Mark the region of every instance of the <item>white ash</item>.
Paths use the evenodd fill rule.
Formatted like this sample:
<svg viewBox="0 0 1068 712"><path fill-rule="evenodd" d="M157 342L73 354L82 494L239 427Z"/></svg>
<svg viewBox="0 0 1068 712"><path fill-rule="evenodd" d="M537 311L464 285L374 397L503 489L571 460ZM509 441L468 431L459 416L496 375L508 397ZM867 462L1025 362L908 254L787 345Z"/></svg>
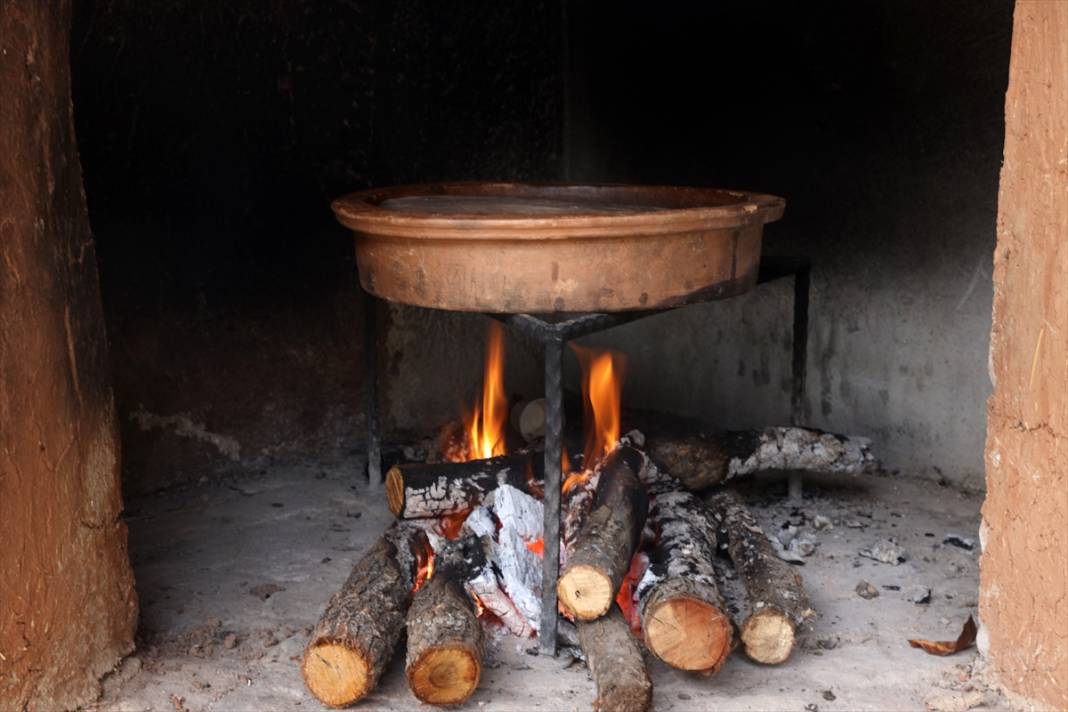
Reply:
<svg viewBox="0 0 1068 712"><path fill-rule="evenodd" d="M503 485L495 491L493 507L498 519L528 541L534 541L542 537L544 514L544 506L542 502L510 485Z"/></svg>
<svg viewBox="0 0 1068 712"><path fill-rule="evenodd" d="M492 514L486 506L479 506L472 510L466 519L464 524L463 529L480 537L488 536L492 538L496 533L496 524Z"/></svg>
<svg viewBox="0 0 1068 712"><path fill-rule="evenodd" d="M754 452L745 458L733 458L728 465L727 479L760 471L785 470L814 471L853 474L861 472L873 465L875 461L870 451L870 439L857 436L844 437L799 428L773 427L762 430L759 435L760 443Z"/></svg>

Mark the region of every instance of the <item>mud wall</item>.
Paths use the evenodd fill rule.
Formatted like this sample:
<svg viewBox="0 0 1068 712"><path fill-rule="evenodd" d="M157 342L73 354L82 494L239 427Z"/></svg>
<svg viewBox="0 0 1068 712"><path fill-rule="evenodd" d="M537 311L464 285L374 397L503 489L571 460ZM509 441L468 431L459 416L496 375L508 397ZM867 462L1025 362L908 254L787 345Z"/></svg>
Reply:
<svg viewBox="0 0 1068 712"><path fill-rule="evenodd" d="M994 307L990 357L995 389L989 401L986 456L987 496L983 509L980 608L982 631L980 643L998 680L1010 691L1050 709L1068 709L1068 497L1068 303L1068 93L1068 4L1029 0L1019 0L1015 11L1010 78L1005 104L1006 138L999 197L994 276Z"/></svg>
<svg viewBox="0 0 1068 712"><path fill-rule="evenodd" d="M137 606L127 554L119 480L119 447L93 241L89 228L71 112L69 57L70 4L12 0L0 5L0 258L0 576L0 709L65 710L89 702L97 695L99 678L132 648Z"/></svg>

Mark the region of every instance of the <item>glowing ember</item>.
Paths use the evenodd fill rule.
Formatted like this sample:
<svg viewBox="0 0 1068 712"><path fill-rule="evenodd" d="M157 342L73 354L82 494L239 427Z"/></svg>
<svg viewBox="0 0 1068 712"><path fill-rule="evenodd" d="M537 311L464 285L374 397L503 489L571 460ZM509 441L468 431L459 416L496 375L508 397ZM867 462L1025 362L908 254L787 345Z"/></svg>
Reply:
<svg viewBox="0 0 1068 712"><path fill-rule="evenodd" d="M539 557L543 557L544 549L544 541L540 538L531 542L526 542L526 548Z"/></svg>
<svg viewBox="0 0 1068 712"><path fill-rule="evenodd" d="M594 462L610 452L618 442L620 435L621 390L625 367L625 358L622 353L611 351L598 352L573 345L583 370L583 391L586 416L586 442L584 465L591 469Z"/></svg>
<svg viewBox="0 0 1068 712"><path fill-rule="evenodd" d="M504 353L502 329L499 324L492 323L489 330L485 357L483 390L481 404L476 404L470 414L464 414L464 444L462 448L448 447L443 454L448 461L464 461L489 458L506 454L504 434L508 415L508 404L503 382Z"/></svg>
<svg viewBox="0 0 1068 712"><path fill-rule="evenodd" d="M454 540L458 538L469 513L469 509L458 513L441 516L439 523L439 528L441 535L450 540Z"/></svg>
<svg viewBox="0 0 1068 712"><path fill-rule="evenodd" d="M624 617L634 635L641 637L642 631L641 618L635 598L635 589L644 574L648 564L648 558L643 553L636 553L632 559L630 567L617 594L616 601L619 606Z"/></svg>

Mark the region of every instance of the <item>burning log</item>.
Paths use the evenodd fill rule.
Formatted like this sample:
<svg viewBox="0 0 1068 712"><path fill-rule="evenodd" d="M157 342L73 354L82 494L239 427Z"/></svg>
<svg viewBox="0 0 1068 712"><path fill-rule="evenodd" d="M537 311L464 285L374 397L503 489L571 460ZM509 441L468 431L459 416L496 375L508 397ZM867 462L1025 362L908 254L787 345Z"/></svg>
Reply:
<svg viewBox="0 0 1068 712"><path fill-rule="evenodd" d="M597 698L593 707L600 712L645 712L650 708L652 697L652 686L640 648L618 608L614 606L608 613L593 621L578 621L577 626L580 644L597 689Z"/></svg>
<svg viewBox="0 0 1068 712"><path fill-rule="evenodd" d="M357 563L339 592L332 597L313 632L302 661L302 674L309 691L324 704L333 707L345 707L358 701L373 689L391 657L401 633L417 575L419 553L430 551L424 532L395 522Z"/></svg>
<svg viewBox="0 0 1068 712"><path fill-rule="evenodd" d="M464 462L446 462L396 465L387 472L385 483L388 505L391 512L400 519L432 518L465 512L479 506L489 493L502 484L507 484L535 497L541 497L544 468L543 459L540 455L525 453Z"/></svg>
<svg viewBox="0 0 1068 712"><path fill-rule="evenodd" d="M407 644L406 673L411 691L420 701L435 705L456 705L468 700L479 684L483 651L483 632L473 604L454 577L441 569L416 593L407 617Z"/></svg>
<svg viewBox="0 0 1068 712"><path fill-rule="evenodd" d="M687 490L696 491L727 482L735 477L762 471L805 471L853 474L861 472L875 461L869 450L870 443L866 438L845 436L793 427L770 427L759 430L729 432L717 435L649 438L646 450L650 457L679 480Z"/></svg>
<svg viewBox="0 0 1068 712"><path fill-rule="evenodd" d="M679 669L711 674L717 672L731 651L733 633L731 623L716 584L713 563L716 553L716 525L707 508L696 496L687 492L674 492L657 496L649 515L658 538L649 556L650 564L637 588L644 640L650 651L667 664Z"/></svg>
<svg viewBox="0 0 1068 712"><path fill-rule="evenodd" d="M793 648L797 626L812 614L800 575L787 563L778 556L773 546L736 493L727 491L715 494L708 503L721 534L725 536L728 553L746 589L749 613L741 628L741 638L746 654L755 661L767 664L777 664L787 660Z"/></svg>
<svg viewBox="0 0 1068 712"><path fill-rule="evenodd" d="M445 561L442 565L453 569L453 580L463 581L467 592L491 613L498 618L508 631L519 637L528 637L535 632L528 620L504 590L491 562L494 546L490 536L469 533L460 539L449 543L444 554Z"/></svg>
<svg viewBox="0 0 1068 712"><path fill-rule="evenodd" d="M645 457L632 447L621 447L612 452L601 465L593 508L569 549L567 566L559 579L557 587L560 604L569 615L580 620L593 620L607 613L628 570L645 522L648 506L647 495L638 477Z"/></svg>

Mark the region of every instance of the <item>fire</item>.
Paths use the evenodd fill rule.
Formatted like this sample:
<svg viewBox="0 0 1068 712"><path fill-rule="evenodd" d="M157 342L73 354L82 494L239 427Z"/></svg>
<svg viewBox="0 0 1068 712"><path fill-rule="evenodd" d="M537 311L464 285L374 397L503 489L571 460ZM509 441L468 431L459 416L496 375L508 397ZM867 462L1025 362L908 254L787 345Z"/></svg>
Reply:
<svg viewBox="0 0 1068 712"><path fill-rule="evenodd" d="M544 549L544 544L543 539L540 538L531 542L526 542L526 548L540 558L543 557Z"/></svg>
<svg viewBox="0 0 1068 712"><path fill-rule="evenodd" d="M620 435L621 390L625 368L625 358L622 353L611 351L598 352L573 345L583 370L583 389L587 426L587 439L583 464L591 470L594 462L610 452L617 445Z"/></svg>
<svg viewBox="0 0 1068 712"><path fill-rule="evenodd" d="M428 542L416 552L417 562L417 570L412 592L413 594L417 592L432 578L434 571L434 551Z"/></svg>
<svg viewBox="0 0 1068 712"><path fill-rule="evenodd" d="M561 488L562 494L567 494L573 489L588 482L593 473L590 469L584 471L571 473L564 481Z"/></svg>
<svg viewBox="0 0 1068 712"><path fill-rule="evenodd" d="M648 564L648 558L643 553L636 553L632 559L629 569L616 596L616 601L619 606L624 617L634 635L641 637L642 633L641 617L635 601L636 586L643 576Z"/></svg>
<svg viewBox="0 0 1068 712"><path fill-rule="evenodd" d="M465 418L466 450L467 460L484 459L506 454L504 435L508 414L508 404L503 382L504 352L502 330L499 324L493 323L489 330L485 356L483 390L481 404L476 404L469 417Z"/></svg>

